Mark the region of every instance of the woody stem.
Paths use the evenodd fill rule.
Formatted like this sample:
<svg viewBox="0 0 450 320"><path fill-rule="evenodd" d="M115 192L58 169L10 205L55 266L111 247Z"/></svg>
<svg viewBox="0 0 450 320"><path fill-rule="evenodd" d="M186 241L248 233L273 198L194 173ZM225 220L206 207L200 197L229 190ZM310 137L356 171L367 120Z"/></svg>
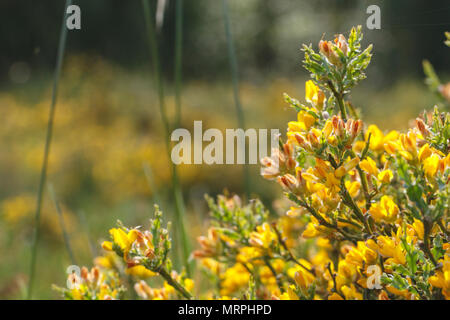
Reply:
<svg viewBox="0 0 450 320"><path fill-rule="evenodd" d="M331 267L329 262L326 267L329 272L331 277L332 277L333 283L333 291L335 292L345 300L346 300L344 295L338 291L337 287L336 278L336 274L332 272Z"/></svg>
<svg viewBox="0 0 450 320"><path fill-rule="evenodd" d="M448 236L450 235L450 233L446 228L442 222L442 220L438 220L437 223L442 231Z"/></svg>
<svg viewBox="0 0 450 320"><path fill-rule="evenodd" d="M425 252L431 260L434 265L435 266L439 265L438 264L433 255L430 249L429 244L429 240L430 232L432 228L432 223L429 222L428 219L425 218L423 221L424 229L424 250Z"/></svg>
<svg viewBox="0 0 450 320"><path fill-rule="evenodd" d="M350 208L352 209L359 220L363 223L365 228L368 233L372 234L372 231L359 207L356 204L353 200L346 187L344 183L342 181L341 185L342 191L342 195L344 199L344 203Z"/></svg>
<svg viewBox="0 0 450 320"><path fill-rule="evenodd" d="M328 223L322 216L317 213L315 209L309 206L306 202L299 199L293 194L289 192L288 197L289 199L294 202L305 208L317 219L320 224L326 227L331 229L335 229L337 231L342 234L343 237L350 241L357 241L361 239L359 239L347 233L342 229L340 228L335 224Z"/></svg>
<svg viewBox="0 0 450 320"><path fill-rule="evenodd" d="M337 91L334 85L330 79L329 81L328 79L327 84L329 88L332 92L338 103L339 108L341 113L341 116L344 121L347 120L347 115L344 102L343 95L342 93Z"/></svg>
<svg viewBox="0 0 450 320"><path fill-rule="evenodd" d="M280 278L277 274L274 268L270 262L270 258L268 256L264 256L263 260L266 265L270 270L272 274L276 280L277 285L281 291L283 288L283 284Z"/></svg>

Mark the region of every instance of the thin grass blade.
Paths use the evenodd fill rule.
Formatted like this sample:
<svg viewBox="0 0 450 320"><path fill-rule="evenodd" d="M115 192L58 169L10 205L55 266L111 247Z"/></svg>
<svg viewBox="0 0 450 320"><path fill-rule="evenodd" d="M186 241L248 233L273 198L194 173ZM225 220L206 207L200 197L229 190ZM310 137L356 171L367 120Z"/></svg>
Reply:
<svg viewBox="0 0 450 320"><path fill-rule="evenodd" d="M239 92L239 72L232 33L231 28L229 7L228 6L228 0L222 0L223 8L223 14L224 22L227 44L227 48L233 87L233 91L234 99L237 115L238 127L245 130L245 120ZM245 163L243 168L244 172L243 179L244 177L244 188L247 198L251 197L250 196L250 175L248 165Z"/></svg>
<svg viewBox="0 0 450 320"><path fill-rule="evenodd" d="M45 184L47 176L48 160L49 157L53 131L54 116L56 107L58 92L60 75L63 61L67 37L67 29L65 25L66 15L66 8L72 4L72 0L66 0L62 22L57 55L57 59L54 77L50 110L45 143L43 163L41 171L39 186L37 194L37 201L34 226L34 234L32 242L31 261L30 265L28 289L26 298L31 299L36 269L36 264L39 238L40 234L40 224L41 210Z"/></svg>
<svg viewBox="0 0 450 320"><path fill-rule="evenodd" d="M150 51L152 62L154 69L154 77L158 92L161 118L163 124L167 151L169 162L170 160L171 147L170 134L170 127L165 104L164 89L161 68L158 51L158 45L153 23L152 19L151 8L148 1L142 0L145 22L147 29ZM185 215L185 211L184 202L179 181L177 169L174 163L171 161L172 185L175 203L175 218L174 224L180 239L181 239L182 253L182 258L183 264L186 268L187 274L191 275L191 262L189 261L190 249L190 242L186 232Z"/></svg>

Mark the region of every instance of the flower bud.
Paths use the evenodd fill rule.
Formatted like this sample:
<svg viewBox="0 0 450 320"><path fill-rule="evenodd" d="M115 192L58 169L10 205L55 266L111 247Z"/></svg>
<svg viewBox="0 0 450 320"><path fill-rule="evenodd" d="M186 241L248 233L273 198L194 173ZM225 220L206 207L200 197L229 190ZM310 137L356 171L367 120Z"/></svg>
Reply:
<svg viewBox="0 0 450 320"><path fill-rule="evenodd" d="M289 174L285 174L284 176L279 177L279 179L278 181L281 185L284 188L288 191L292 192L293 193L297 193L299 190L299 183L295 177L293 175Z"/></svg>
<svg viewBox="0 0 450 320"><path fill-rule="evenodd" d="M427 128L423 120L419 118L417 118L416 121L416 126L423 136L425 139L430 133L430 132Z"/></svg>
<svg viewBox="0 0 450 320"><path fill-rule="evenodd" d="M347 55L348 51L348 45L345 36L344 36L341 34L340 33L336 39L335 37L335 42L337 47L345 54L343 55Z"/></svg>
<svg viewBox="0 0 450 320"><path fill-rule="evenodd" d="M331 41L322 41L322 39L319 43L319 49L322 54L327 58L330 63L334 65L339 66L342 64L338 55L333 49L333 45Z"/></svg>
<svg viewBox="0 0 450 320"><path fill-rule="evenodd" d="M353 123L353 124L351 132L351 135L353 139L361 132L363 124L362 120L358 120Z"/></svg>
<svg viewBox="0 0 450 320"><path fill-rule="evenodd" d="M83 266L81 269L80 275L82 279L87 280L88 278L89 270L85 267Z"/></svg>

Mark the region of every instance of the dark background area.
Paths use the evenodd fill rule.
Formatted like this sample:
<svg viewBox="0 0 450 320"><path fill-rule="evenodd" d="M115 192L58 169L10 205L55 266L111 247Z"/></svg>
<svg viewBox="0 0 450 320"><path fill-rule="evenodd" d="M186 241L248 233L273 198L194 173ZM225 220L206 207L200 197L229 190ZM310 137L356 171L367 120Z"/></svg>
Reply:
<svg viewBox="0 0 450 320"><path fill-rule="evenodd" d="M382 11L382 30L366 31L366 37L377 45L377 65L381 73L421 76L421 71L419 67L411 71L410 65L420 66L423 57L428 57L439 70L449 66L449 59L445 50L436 50L436 43L442 42L442 35L450 26L450 4L448 0L420 1L416 0L374 1L337 0L298 1L231 1L233 27L242 76L257 81L259 77L275 74L292 74L299 70L292 67L292 61L285 62L287 56L301 55L296 51L302 43L325 32L327 36L346 31L354 24L362 24L365 28L366 9L369 4L378 4ZM78 0L73 3L79 5L82 12L82 30L69 32L68 52L98 55L126 67L137 68L148 61L148 51L140 0ZM0 18L1 24L0 77L5 82L8 68L15 61L27 61L33 70L50 70L54 64L64 1L4 0L0 2ZM223 32L222 1L188 0L184 2L184 48L183 71L185 79L207 79L227 74L228 62L226 58L226 44ZM163 40L161 49L165 74L170 78L173 72L174 1L168 1L164 16L164 23L159 35ZM277 25L284 23L295 30L283 30L295 34L285 40L294 41L291 46L279 46L280 39Z"/></svg>

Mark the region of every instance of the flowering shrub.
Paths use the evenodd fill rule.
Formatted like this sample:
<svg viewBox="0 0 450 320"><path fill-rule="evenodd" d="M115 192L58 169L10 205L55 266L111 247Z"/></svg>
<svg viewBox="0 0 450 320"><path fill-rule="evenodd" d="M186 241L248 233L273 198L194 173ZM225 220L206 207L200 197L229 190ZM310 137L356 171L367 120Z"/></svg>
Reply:
<svg viewBox="0 0 450 320"><path fill-rule="evenodd" d="M363 50L361 46L362 34L360 27L351 29L348 40L341 34L333 41L320 41L318 53L311 46L304 46L304 66L311 74L311 80L306 82L305 104L286 95L285 100L297 113L297 120L289 122L286 140L280 140L280 149L273 150L271 158L262 159L261 175L282 187L291 207L277 217L271 216L259 200L252 200L246 205L236 196L218 196L217 201L207 197L212 220L207 235L198 238L199 248L192 254L208 277L208 288L197 293L199 298L232 299L325 299L342 300L365 299L450 299L449 188L450 157L449 153L450 115L435 108L432 112L425 112L415 120L415 126L406 132L392 131L386 134L374 125L365 125L354 107L345 99L352 88L365 78L365 71L371 60L371 46ZM145 299L192 298L194 282L183 273L176 273L168 256L171 245L168 230L161 227L161 213L158 209L148 231L137 228L129 229L121 225L110 230L112 241L102 243L107 255L96 262L105 270L114 271L116 276L127 275L134 279L160 276L164 281L162 288L154 288L141 279L134 286L137 295ZM115 293L101 294L105 289L95 268L92 275L83 276L88 283L97 282L86 295L82 288L62 289L66 298L116 298ZM446 86L438 88L445 100ZM103 263L118 259L122 267L115 263Z"/></svg>

